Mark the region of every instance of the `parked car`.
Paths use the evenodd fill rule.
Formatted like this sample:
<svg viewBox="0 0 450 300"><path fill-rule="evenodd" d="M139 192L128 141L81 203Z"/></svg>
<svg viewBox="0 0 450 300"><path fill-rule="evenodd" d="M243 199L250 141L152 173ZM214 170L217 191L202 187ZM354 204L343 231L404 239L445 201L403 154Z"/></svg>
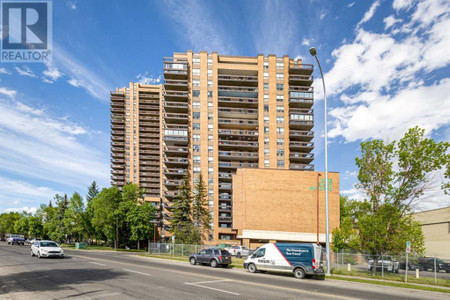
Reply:
<svg viewBox="0 0 450 300"><path fill-rule="evenodd" d="M20 245L24 245L25 241L24 237L23 235L13 234L8 234L7 240L7 244L9 245L13 245L15 244Z"/></svg>
<svg viewBox="0 0 450 300"><path fill-rule="evenodd" d="M221 244L217 245L218 250L219 249L223 249L229 251L232 246L231 244Z"/></svg>
<svg viewBox="0 0 450 300"><path fill-rule="evenodd" d="M319 275L324 278L323 259L323 250L320 245L309 243L268 243L259 248L250 256L244 261L244 266L250 273L254 273L258 271L263 271L293 273L295 277L301 279L307 276Z"/></svg>
<svg viewBox="0 0 450 300"><path fill-rule="evenodd" d="M240 258L244 256L247 257L249 254L249 249L245 247L241 246L232 246L229 250L229 251L232 256L237 256L235 257Z"/></svg>
<svg viewBox="0 0 450 300"><path fill-rule="evenodd" d="M209 265L214 268L220 265L224 267L228 267L232 262L230 253L226 250L221 249L217 248L210 248L208 249L204 249L200 251L200 252L196 254L192 254L189 256L189 260L192 265L201 264L205 264Z"/></svg>
<svg viewBox="0 0 450 300"><path fill-rule="evenodd" d="M31 249L31 256L37 256L38 258L47 257L55 257L64 258L64 252L63 250L56 242L47 240L42 240L44 241L36 241L32 244Z"/></svg>
<svg viewBox="0 0 450 300"><path fill-rule="evenodd" d="M400 265L398 261L392 260L394 259L390 256L384 256L382 260L378 260L377 264L376 269L380 271L384 268L384 271L399 273L399 269ZM368 262L368 270L372 270L373 265L375 260L371 259Z"/></svg>
<svg viewBox="0 0 450 300"><path fill-rule="evenodd" d="M435 261L434 263L435 258L433 257L421 257L423 258L419 258L419 265L422 269L427 271L429 270L434 271L435 267L434 268ZM448 273L450 273L450 263L448 262L444 262L442 259L436 258L436 268L438 272L442 270Z"/></svg>

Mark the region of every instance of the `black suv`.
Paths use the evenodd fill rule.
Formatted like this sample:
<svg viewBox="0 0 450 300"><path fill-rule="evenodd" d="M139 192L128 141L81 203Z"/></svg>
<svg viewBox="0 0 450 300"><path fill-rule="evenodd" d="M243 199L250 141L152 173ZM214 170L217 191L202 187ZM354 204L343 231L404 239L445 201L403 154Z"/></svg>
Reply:
<svg viewBox="0 0 450 300"><path fill-rule="evenodd" d="M422 257L424 258L419 258L419 266L423 268L425 270L429 270L434 271L434 258L432 257ZM446 262L445 263L442 259L436 258L436 263L437 271L439 271L443 270L448 273L450 272L450 263Z"/></svg>
<svg viewBox="0 0 450 300"><path fill-rule="evenodd" d="M200 251L200 252L196 254L192 254L189 256L189 260L192 265L196 265L198 263L203 264L207 264L214 268L220 265L224 267L228 267L232 262L230 253L226 250L222 250L218 248L207 248L209 249L204 249Z"/></svg>

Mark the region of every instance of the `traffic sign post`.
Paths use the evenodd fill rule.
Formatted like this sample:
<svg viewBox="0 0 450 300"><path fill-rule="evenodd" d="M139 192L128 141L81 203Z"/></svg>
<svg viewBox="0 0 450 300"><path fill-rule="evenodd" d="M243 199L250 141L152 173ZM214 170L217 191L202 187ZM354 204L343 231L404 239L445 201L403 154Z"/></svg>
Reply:
<svg viewBox="0 0 450 300"><path fill-rule="evenodd" d="M405 276L405 283L407 283L408 269L408 256L411 251L411 243L412 242L408 241L406 243L406 251L405 249L406 255L406 259Z"/></svg>

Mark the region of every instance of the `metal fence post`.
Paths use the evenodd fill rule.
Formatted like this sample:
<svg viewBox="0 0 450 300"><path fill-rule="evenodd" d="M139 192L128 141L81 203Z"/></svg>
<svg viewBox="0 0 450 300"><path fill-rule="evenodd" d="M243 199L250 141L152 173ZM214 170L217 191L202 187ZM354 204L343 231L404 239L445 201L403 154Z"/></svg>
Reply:
<svg viewBox="0 0 450 300"><path fill-rule="evenodd" d="M337 269L339 270L339 251L340 253L339 249L336 254Z"/></svg>
<svg viewBox="0 0 450 300"><path fill-rule="evenodd" d="M434 257L434 283L437 284L437 267L436 258L436 254Z"/></svg>
<svg viewBox="0 0 450 300"><path fill-rule="evenodd" d="M382 263L382 276L384 279L384 256L382 253L381 257Z"/></svg>

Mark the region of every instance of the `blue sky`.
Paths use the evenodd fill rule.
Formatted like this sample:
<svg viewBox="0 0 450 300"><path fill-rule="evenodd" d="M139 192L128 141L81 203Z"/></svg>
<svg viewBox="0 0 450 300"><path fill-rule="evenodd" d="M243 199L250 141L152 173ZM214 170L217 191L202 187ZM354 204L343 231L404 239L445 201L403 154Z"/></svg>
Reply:
<svg viewBox="0 0 450 300"><path fill-rule="evenodd" d="M77 191L84 195L91 181L96 180L102 188L109 185L109 90L127 85L129 81L157 82L162 73L162 58L176 52L207 50L227 54L255 56L259 53L285 55L303 58L305 63L315 63L307 50L312 46L316 46L324 69L329 98L329 170L341 172L341 192L356 198L363 197L353 186L356 180L355 156L359 154L359 142L372 138L397 139L410 127L417 125L425 128L428 135L438 140L449 140L450 134L450 54L450 2L442 0L416 1L406 0L384 1L200 1L115 1L53 1L53 40L54 56L52 64L0 64L0 211L33 210L41 203L47 203L55 193L70 193ZM315 170L323 170L323 96L320 81L316 81L315 128L316 135ZM436 187L427 194L420 208L426 209L450 205L449 196L444 196ZM434 182L438 182L442 174L434 174Z"/></svg>

